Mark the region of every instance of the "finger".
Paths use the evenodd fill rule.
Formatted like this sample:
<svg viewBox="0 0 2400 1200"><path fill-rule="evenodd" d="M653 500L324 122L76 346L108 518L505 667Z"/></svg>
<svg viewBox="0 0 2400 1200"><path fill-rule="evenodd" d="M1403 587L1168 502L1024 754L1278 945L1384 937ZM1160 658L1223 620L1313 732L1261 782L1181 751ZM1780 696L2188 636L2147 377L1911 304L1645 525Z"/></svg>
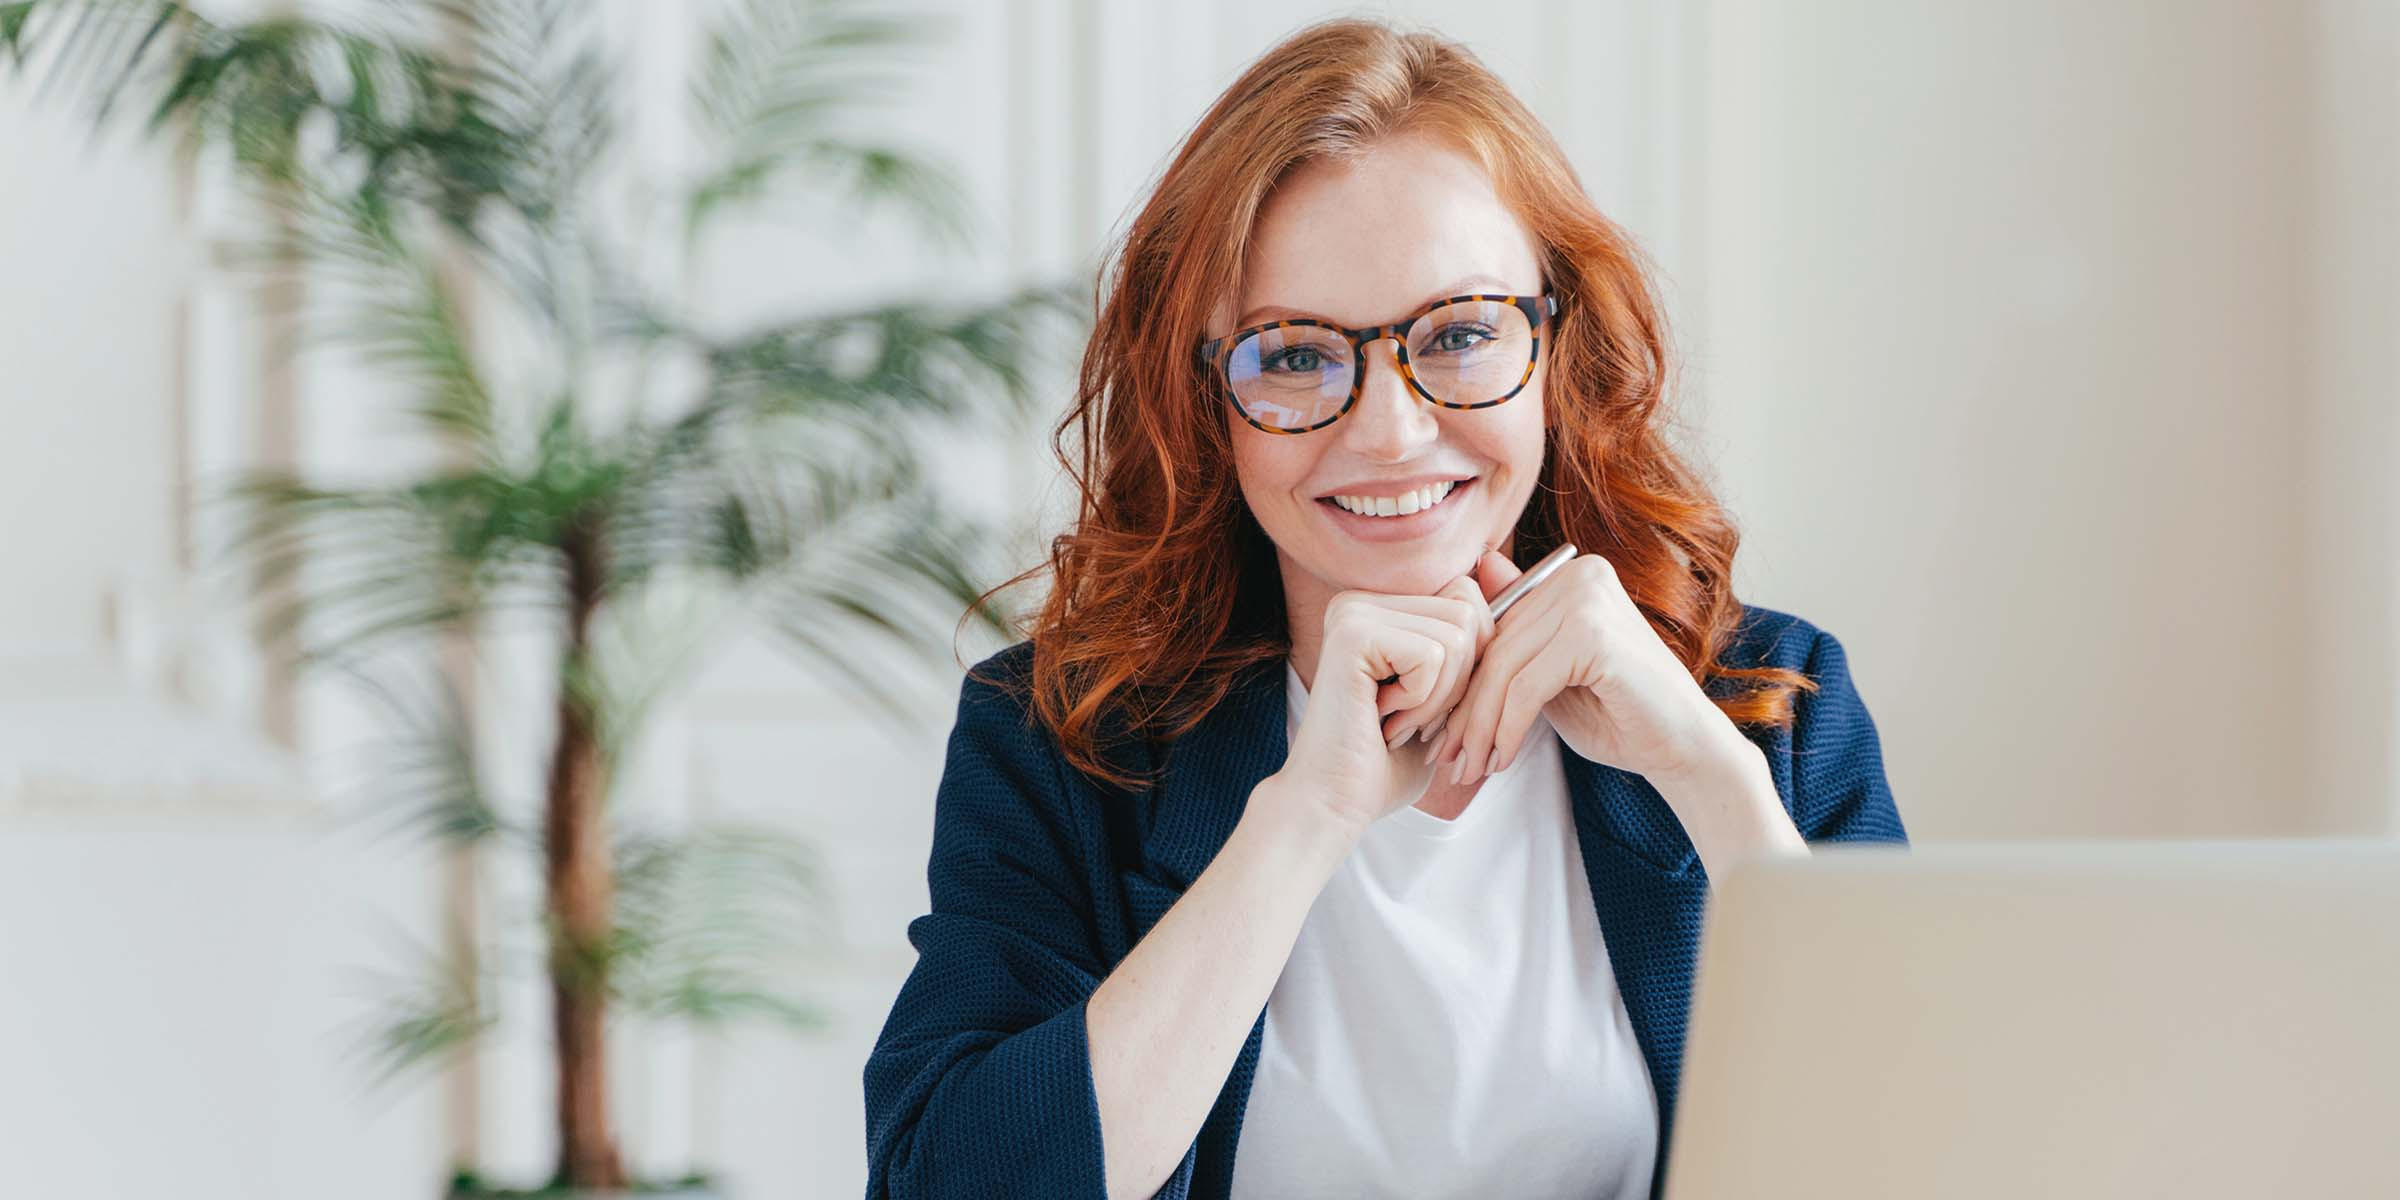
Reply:
<svg viewBox="0 0 2400 1200"><path fill-rule="evenodd" d="M1568 687L1572 667L1563 654L1540 655L1519 672L1506 691L1495 733L1493 755L1487 773L1508 769L1521 750L1534 722L1549 701Z"/></svg>
<svg viewBox="0 0 2400 1200"><path fill-rule="evenodd" d="M1482 586L1472 576L1461 576L1453 580L1436 594L1440 597L1459 601L1465 610L1469 630L1476 635L1476 644L1479 651L1489 640L1495 630L1489 607L1488 598Z"/></svg>
<svg viewBox="0 0 2400 1200"><path fill-rule="evenodd" d="M1506 692L1519 672L1548 644L1561 624L1555 613L1544 614L1538 623L1521 625L1513 621L1497 634L1479 662L1468 696L1457 711L1451 729L1454 783L1477 777L1487 767Z"/></svg>
<svg viewBox="0 0 2400 1200"><path fill-rule="evenodd" d="M1525 651L1519 646L1524 636L1518 630L1531 630L1533 625L1512 622L1507 631L1497 631L1480 652L1465 693L1451 709L1430 761L1437 764L1455 759L1470 742L1469 733L1473 726L1473 716L1485 702L1486 694L1504 686L1513 671L1512 661L1521 661Z"/></svg>
<svg viewBox="0 0 2400 1200"><path fill-rule="evenodd" d="M1437 692L1437 701L1425 708L1433 717L1419 726L1425 739L1430 745L1442 733L1457 701L1464 696L1474 660L1478 660L1494 634L1495 628L1485 594L1472 575L1461 575L1435 594L1459 600L1465 606L1472 645L1469 661L1460 664L1461 669L1448 692Z"/></svg>
<svg viewBox="0 0 2400 1200"><path fill-rule="evenodd" d="M1325 629L1329 636L1335 624L1381 625L1385 614L1402 613L1447 620L1454 618L1456 605L1453 598L1429 595L1425 596L1379 593L1354 590L1337 593L1326 606Z"/></svg>
<svg viewBox="0 0 2400 1200"><path fill-rule="evenodd" d="M1390 623L1375 630L1367 650L1369 678L1374 681L1391 678L1393 683L1374 683L1378 714L1386 714L1422 703L1438 679L1444 652L1438 640L1417 629Z"/></svg>
<svg viewBox="0 0 2400 1200"><path fill-rule="evenodd" d="M1494 598L1523 573L1507 557L1494 550L1487 550L1478 561L1473 573L1476 582L1480 587L1483 597L1487 600Z"/></svg>
<svg viewBox="0 0 2400 1200"><path fill-rule="evenodd" d="M1379 702L1379 712L1383 713L1382 729L1388 748L1397 748L1402 735L1423 724L1430 714L1445 713L1472 662L1471 636L1455 622L1395 612L1386 617L1392 628L1403 629L1422 637L1435 648L1434 679L1421 696L1410 696L1392 708L1388 702Z"/></svg>
<svg viewBox="0 0 2400 1200"><path fill-rule="evenodd" d="M1490 625L1487 606L1473 592L1473 584L1461 577L1436 595L1449 602L1443 618L1409 618L1445 646L1446 658L1438 681L1426 702L1394 716L1385 727L1387 745L1394 748L1420 730L1429 729L1444 719L1462 692Z"/></svg>
<svg viewBox="0 0 2400 1200"><path fill-rule="evenodd" d="M1444 626L1438 636L1445 649L1445 659L1438 679L1425 701L1405 711L1394 714L1386 727L1387 748L1396 749L1426 727L1443 719L1460 694L1471 671L1474 657L1471 635L1453 626Z"/></svg>
<svg viewBox="0 0 2400 1200"><path fill-rule="evenodd" d="M1451 581L1436 595L1457 601L1460 625L1470 636L1470 644L1475 656L1479 657L1497 630L1487 600L1478 584L1470 576L1461 576Z"/></svg>
<svg viewBox="0 0 2400 1200"><path fill-rule="evenodd" d="M1465 598L1464 593L1453 594L1446 584L1444 589L1434 594L1427 595L1371 593L1348 593L1371 607L1449 620L1454 611L1453 604Z"/></svg>
<svg viewBox="0 0 2400 1200"><path fill-rule="evenodd" d="M1453 622L1459 620L1455 604L1464 596L1439 593L1432 595L1373 593L1363 592L1338 593L1336 600L1343 599L1385 612L1404 613Z"/></svg>

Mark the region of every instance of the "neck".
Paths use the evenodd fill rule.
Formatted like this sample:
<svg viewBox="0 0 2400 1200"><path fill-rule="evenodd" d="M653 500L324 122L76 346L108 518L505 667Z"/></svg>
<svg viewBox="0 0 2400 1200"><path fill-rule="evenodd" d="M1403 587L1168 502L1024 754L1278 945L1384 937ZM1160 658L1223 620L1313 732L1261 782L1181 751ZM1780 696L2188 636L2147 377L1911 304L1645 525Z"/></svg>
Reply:
<svg viewBox="0 0 2400 1200"><path fill-rule="evenodd" d="M1304 687L1313 690L1316 670L1322 647L1324 612L1332 597L1340 590L1306 570L1279 550L1277 558L1283 588L1291 649L1290 660ZM1514 534L1512 530L1500 543L1498 550L1505 557L1514 559Z"/></svg>

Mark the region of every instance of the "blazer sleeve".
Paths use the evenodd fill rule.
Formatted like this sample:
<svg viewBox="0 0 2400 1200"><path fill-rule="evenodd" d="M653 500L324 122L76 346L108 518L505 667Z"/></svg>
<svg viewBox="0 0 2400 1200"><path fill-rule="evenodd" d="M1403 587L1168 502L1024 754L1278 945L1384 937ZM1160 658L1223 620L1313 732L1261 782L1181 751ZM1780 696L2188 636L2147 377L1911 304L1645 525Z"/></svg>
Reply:
<svg viewBox="0 0 2400 1200"><path fill-rule="evenodd" d="M1096 952L1082 832L1068 814L1061 758L1021 701L971 674L963 686L938 790L928 875L931 911L911 921L907 934L918 954L864 1067L869 1200L960 1197L1103 1197L1105 1193L1100 1123L1089 1058L1084 1003L1107 973Z"/></svg>
<svg viewBox="0 0 2400 1200"><path fill-rule="evenodd" d="M1814 693L1803 692L1796 698L1793 732L1794 810L1799 830L1807 842L1908 842L1884 769L1877 729L1851 678L1845 649L1832 633L1819 629L1802 670L1820 685Z"/></svg>

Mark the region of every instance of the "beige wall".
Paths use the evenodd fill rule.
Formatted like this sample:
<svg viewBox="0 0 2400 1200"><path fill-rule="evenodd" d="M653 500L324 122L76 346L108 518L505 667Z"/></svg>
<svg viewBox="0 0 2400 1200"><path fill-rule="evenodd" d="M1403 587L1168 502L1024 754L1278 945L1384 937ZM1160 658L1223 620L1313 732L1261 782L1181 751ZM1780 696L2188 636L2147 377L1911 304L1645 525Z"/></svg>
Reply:
<svg viewBox="0 0 2400 1200"><path fill-rule="evenodd" d="M1924 838L2180 835L2383 828L2394 780L2362 747L2390 735L2390 539L2364 541L2368 569L2316 539L2331 496L2311 486L2329 444L2392 469L2391 442L2350 441L2347 426L2393 394L2393 375L2354 364L2339 412L2311 366L2323 320L2391 321L2390 294L2326 294L2314 267L2384 233L2312 221L2322 157L2391 156L2324 130L2307 8L2285 5L2035 4L1999 6L1729 4L1720 8L1718 63L1755 69L1714 73L1711 288L1713 423L1726 487L1751 535L1744 580L1749 598L1803 613L1844 637L1880 723L1901 808ZM2349 594L2348 648L2363 661L2312 653L2312 603L2379 574L2385 584ZM2316 770L2322 726L2349 705L2386 715L2347 732L2341 771ZM2391 493L2353 488L2366 510L2338 518L2389 529ZM2330 203L2389 206L2363 179Z"/></svg>
<svg viewBox="0 0 2400 1200"><path fill-rule="evenodd" d="M2311 6L2309 26L2309 201L2304 211L2308 281L2301 308L2303 368L2311 401L2302 493L2308 506L2309 705L2306 788L2320 803L2325 827L2338 830L2400 830L2400 220L2400 69L2400 6L2351 0Z"/></svg>

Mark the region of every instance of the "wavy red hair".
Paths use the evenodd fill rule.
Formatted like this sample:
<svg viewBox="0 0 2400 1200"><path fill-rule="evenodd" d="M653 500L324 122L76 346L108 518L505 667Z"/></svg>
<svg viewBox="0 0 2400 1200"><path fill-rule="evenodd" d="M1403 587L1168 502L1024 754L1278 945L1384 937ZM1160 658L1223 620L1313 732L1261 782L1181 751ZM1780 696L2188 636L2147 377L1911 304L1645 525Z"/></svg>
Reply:
<svg viewBox="0 0 2400 1200"><path fill-rule="evenodd" d="M1075 404L1052 433L1053 448L1080 495L1073 527L1052 540L1049 558L982 597L1047 573L1052 588L1023 632L1033 642L1033 709L1079 771L1125 788L1144 784L1105 754L1121 738L1170 741L1202 720L1247 666L1284 657L1290 649L1276 556L1239 494L1222 400L1192 355L1216 306L1240 291L1251 229L1275 184L1301 163L1360 156L1400 131L1442 134L1476 158L1542 250L1545 280L1561 299L1546 372L1547 454L1512 547L1521 566L1565 541L1607 556L1632 599L1701 683L1742 681L1715 701L1738 724L1788 724L1794 690L1815 685L1798 671L1720 665L1743 614L1729 583L1739 532L1700 478L1666 442L1661 425L1670 356L1661 307L1633 241L1595 207L1549 132L1471 52L1446 38L1349 18L1310 25L1264 53L1223 93L1193 129L1100 272L1095 329L1081 360Z"/></svg>

